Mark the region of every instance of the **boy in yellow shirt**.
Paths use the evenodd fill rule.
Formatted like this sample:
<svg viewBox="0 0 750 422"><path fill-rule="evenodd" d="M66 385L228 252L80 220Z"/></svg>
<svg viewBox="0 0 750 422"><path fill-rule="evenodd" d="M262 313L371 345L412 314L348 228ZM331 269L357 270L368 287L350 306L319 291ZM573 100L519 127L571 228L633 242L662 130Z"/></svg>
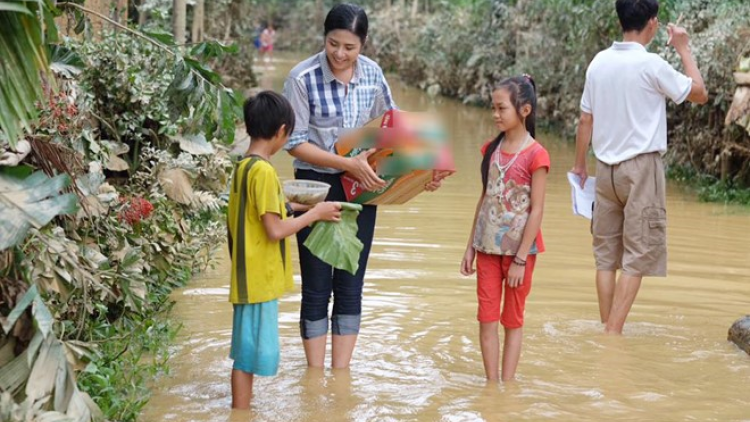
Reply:
<svg viewBox="0 0 750 422"><path fill-rule="evenodd" d="M232 342L230 356L234 361L232 373L232 408L249 409L254 375L273 376L277 373L280 353L278 327L278 298L293 287L290 251L286 238L318 220L338 221L340 217L340 204L335 202L321 202L296 219L290 214L294 211L302 211L308 208L299 204L286 204L281 184L276 171L268 160L285 145L294 128L295 116L290 104L284 97L271 91L264 91L244 103L245 123L251 142L245 157L236 167L230 190L227 218L230 256L232 263L230 298L234 308Z"/></svg>

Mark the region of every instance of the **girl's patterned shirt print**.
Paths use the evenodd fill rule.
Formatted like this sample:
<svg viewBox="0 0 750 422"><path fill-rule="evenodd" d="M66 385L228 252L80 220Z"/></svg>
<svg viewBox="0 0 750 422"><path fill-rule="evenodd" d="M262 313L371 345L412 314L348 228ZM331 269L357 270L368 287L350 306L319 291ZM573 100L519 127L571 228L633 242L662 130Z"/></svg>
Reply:
<svg viewBox="0 0 750 422"><path fill-rule="evenodd" d="M477 220L473 244L476 250L483 253L498 255L515 255L521 243L525 226L531 209L531 187L532 175L537 169L550 166L549 154L542 145L534 140L533 144L521 151L512 166L507 169L503 177L500 168L511 160L515 154L503 153L498 146L491 157L485 193ZM545 251L541 231L540 231L528 254L536 254ZM489 146L489 142L482 147L482 156Z"/></svg>

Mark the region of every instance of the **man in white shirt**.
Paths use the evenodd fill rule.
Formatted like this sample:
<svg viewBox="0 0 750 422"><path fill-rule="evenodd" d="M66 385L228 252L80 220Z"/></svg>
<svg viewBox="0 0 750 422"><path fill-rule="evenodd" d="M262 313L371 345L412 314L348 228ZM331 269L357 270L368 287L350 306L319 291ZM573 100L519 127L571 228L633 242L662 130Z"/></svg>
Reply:
<svg viewBox="0 0 750 422"><path fill-rule="evenodd" d="M586 156L591 142L597 161L596 196L592 228L594 252L597 269L596 281L601 319L608 334L620 334L644 276L666 276L666 236L665 179L662 157L667 148L666 98L679 104L686 100L704 105L708 99L707 91L690 49L688 35L684 28L668 24L669 42L681 58L685 74L678 72L658 55L647 52L646 47L654 38L659 27L657 0L616 0L616 9L623 31L623 40L598 53L589 66L581 102L581 114L576 137L576 159L572 172L580 176L582 186L587 177ZM618 281L616 273L617 269L622 270Z"/></svg>

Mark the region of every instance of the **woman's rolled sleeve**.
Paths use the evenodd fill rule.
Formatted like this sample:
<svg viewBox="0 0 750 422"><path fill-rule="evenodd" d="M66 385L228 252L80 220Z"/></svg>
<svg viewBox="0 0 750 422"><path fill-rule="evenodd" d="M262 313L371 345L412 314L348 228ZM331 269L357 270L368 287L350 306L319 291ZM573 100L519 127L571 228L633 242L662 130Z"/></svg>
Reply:
<svg viewBox="0 0 750 422"><path fill-rule="evenodd" d="M288 141L283 148L288 151L303 143L307 142L309 138L308 131L310 114L307 90L304 81L298 78L289 77L285 82L284 87L283 94L290 102L295 114L295 127Z"/></svg>

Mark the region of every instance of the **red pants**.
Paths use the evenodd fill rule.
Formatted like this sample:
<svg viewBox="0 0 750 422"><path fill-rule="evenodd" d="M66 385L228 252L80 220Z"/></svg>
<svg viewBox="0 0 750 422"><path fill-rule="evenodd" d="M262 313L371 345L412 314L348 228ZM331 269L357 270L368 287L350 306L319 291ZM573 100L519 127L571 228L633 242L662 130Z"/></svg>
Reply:
<svg viewBox="0 0 750 422"><path fill-rule="evenodd" d="M514 257L488 254L477 252L476 262L477 270L478 321L483 323L500 321L505 328L519 328L523 326L526 299L529 294L531 287L533 270L535 265L536 255L528 255L522 284L514 288L507 287L505 280ZM503 291L505 291L505 296L503 302ZM501 301L503 304L501 313Z"/></svg>

